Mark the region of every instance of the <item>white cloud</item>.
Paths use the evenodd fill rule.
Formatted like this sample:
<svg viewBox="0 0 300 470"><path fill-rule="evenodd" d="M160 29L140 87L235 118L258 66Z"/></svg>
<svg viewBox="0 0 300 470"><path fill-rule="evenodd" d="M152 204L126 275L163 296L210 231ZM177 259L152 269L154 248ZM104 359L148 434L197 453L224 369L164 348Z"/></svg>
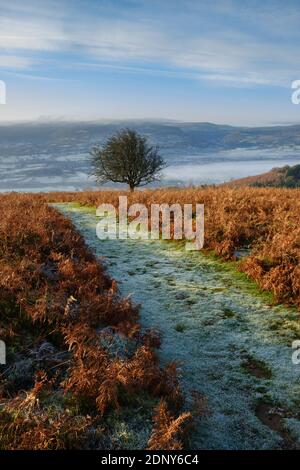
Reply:
<svg viewBox="0 0 300 470"><path fill-rule="evenodd" d="M125 72L143 70L145 74L150 69L151 73L168 73L198 79L215 80L234 85L242 83L246 85L282 84L295 77L297 69L297 42L278 43L278 26L283 25L287 34L294 34L298 16L288 4L286 10L275 1L273 11L269 2L262 6L257 1L251 9L247 4L239 8L237 1L225 0L221 2L178 2L178 8L170 9L167 13L163 7L164 3L154 2L154 7L162 11L161 15L144 11L137 8L127 14L124 8L119 16L114 8L115 17L109 16L107 7L102 15L100 5L98 15L92 15L87 8L80 12L75 2L74 12L70 1L61 3L45 1L42 9L39 2L24 3L16 1L12 6L0 1L3 5L3 13L0 19L0 46L12 55L0 56L0 67L31 69L33 63L44 64L53 59L49 54L55 54L56 67L72 67L74 61L83 63L92 60L100 64L105 61L107 67L119 67ZM225 15L222 28L215 27L213 15ZM268 35L256 34L255 22L261 31L265 27ZM253 27L243 33L242 26L245 22ZM238 21L236 25L224 21L227 17ZM77 59L66 58L66 53L72 53ZM145 8L147 2L138 2Z"/></svg>
<svg viewBox="0 0 300 470"><path fill-rule="evenodd" d="M35 74L16 72L15 72L6 71L1 73L6 75L13 76L24 79L29 80L41 81L58 82L75 82L78 80L71 79L57 78L46 76ZM12 68L16 68L18 67L14 67Z"/></svg>
<svg viewBox="0 0 300 470"><path fill-rule="evenodd" d="M11 68L16 69L20 69L29 68L32 64L32 60L29 59L25 57L10 55L0 55L0 67L11 69Z"/></svg>
<svg viewBox="0 0 300 470"><path fill-rule="evenodd" d="M37 50L41 51L46 50L56 50L60 47L62 42L67 40L62 31L61 27L53 22L46 21L41 19L28 19L24 20L15 18L1 17L0 20L0 47L4 49L17 50L29 50L33 51Z"/></svg>

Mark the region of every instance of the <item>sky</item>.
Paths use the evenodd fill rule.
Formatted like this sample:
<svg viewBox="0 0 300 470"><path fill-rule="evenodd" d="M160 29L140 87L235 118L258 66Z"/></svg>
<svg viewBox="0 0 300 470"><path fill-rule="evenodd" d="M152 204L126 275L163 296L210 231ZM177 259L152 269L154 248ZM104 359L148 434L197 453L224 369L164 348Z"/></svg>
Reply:
<svg viewBox="0 0 300 470"><path fill-rule="evenodd" d="M291 81L300 80L299 50L300 46L300 0L294 0L159 0L20 0L0 1L0 79L6 86L6 104L0 104L0 122L15 121L161 119L184 121L200 121L249 126L300 123L300 105L291 104Z"/></svg>

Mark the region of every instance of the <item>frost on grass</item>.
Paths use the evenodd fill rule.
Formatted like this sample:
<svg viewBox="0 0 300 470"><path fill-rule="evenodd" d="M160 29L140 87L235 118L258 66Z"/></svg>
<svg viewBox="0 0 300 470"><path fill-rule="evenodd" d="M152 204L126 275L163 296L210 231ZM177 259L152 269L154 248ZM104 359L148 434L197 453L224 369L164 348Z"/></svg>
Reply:
<svg viewBox="0 0 300 470"><path fill-rule="evenodd" d="M157 241L109 240L99 241L95 233L96 216L94 211L66 205L60 205L60 210L69 215L89 245L100 258L105 257L109 273L117 280L123 295L131 295L134 301L141 305L142 326L158 328L164 337L159 355L163 363L174 359L181 364L181 381L187 396L196 391L208 397L209 413L193 435L192 448L227 449L266 449L284 447L284 434L273 429L256 414L257 404L266 401L272 404L269 410L281 408L286 429L292 436L298 433L300 424L297 418L300 395L300 367L291 363L291 340L300 333L296 311L278 306L270 306L267 296L261 296L255 286L231 268L226 268L215 259L206 257L200 253L188 252L176 244Z"/></svg>

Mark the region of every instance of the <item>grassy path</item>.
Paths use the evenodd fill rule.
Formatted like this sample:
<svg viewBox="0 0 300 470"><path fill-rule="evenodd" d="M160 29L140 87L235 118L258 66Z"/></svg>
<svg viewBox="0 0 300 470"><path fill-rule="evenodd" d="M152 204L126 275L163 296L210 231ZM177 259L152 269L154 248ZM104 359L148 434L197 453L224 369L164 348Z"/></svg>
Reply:
<svg viewBox="0 0 300 470"><path fill-rule="evenodd" d="M210 414L202 420L193 436L192 447L199 449L259 449L297 446L300 442L300 365L293 365L291 360L292 350L291 346L292 340L300 336L299 314L294 310L270 305L267 296L258 295L252 283L224 264L195 252L188 252L176 244L157 241L111 240L100 241L96 236L95 229L96 219L94 211L66 205L57 205L62 212L70 217L77 228L84 236L87 243L99 257L105 257L108 271L118 282L122 294L131 295L135 302L141 304L141 324L146 327L156 327L162 332L163 340L160 355L162 362L174 360L180 362L181 378L187 397L193 389L207 395Z"/></svg>

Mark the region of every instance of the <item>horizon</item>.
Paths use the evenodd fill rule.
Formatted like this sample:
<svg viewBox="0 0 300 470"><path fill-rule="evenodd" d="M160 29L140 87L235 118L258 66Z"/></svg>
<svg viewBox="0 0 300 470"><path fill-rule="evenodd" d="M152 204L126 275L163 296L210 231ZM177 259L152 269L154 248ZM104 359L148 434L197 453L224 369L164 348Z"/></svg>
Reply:
<svg viewBox="0 0 300 470"><path fill-rule="evenodd" d="M62 119L57 118L49 119L39 118L35 120L32 120L0 121L0 126L36 125L67 124L85 124L85 125L89 124L93 125L97 124L102 125L130 123L135 124L143 124L178 125L209 125L217 127L227 127L248 129L254 129L279 127L295 127L300 126L300 121L291 122L271 123L263 125L243 125L206 121L187 121L163 118L145 118L111 119L100 118L81 120L83 119Z"/></svg>
<svg viewBox="0 0 300 470"><path fill-rule="evenodd" d="M5 81L7 92L6 104L0 106L0 123L38 122L42 120L87 122L105 120L110 122L127 120L193 122L206 122L245 127L254 127L299 124L300 108L291 103L291 82L300 78L300 71L296 59L298 53L300 9L296 0L288 0L284 5L278 0L264 2L250 1L224 0L215 4L206 0L199 2L180 0L172 11L163 0L148 1L143 0L95 1L46 0L42 5L36 0L26 1L26 6L19 0L9 4L0 0L1 11L0 20L0 80Z"/></svg>

